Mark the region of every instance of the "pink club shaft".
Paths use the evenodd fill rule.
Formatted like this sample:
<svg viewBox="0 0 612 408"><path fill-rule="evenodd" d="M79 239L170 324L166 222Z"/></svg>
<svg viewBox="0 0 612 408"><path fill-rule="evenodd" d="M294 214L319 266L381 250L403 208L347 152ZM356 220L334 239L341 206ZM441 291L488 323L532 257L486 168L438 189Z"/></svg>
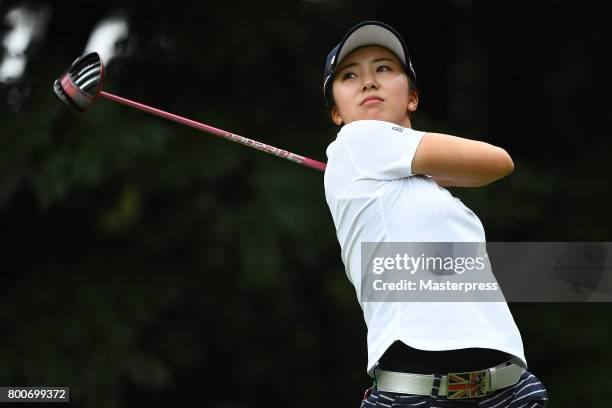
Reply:
<svg viewBox="0 0 612 408"><path fill-rule="evenodd" d="M326 164L306 157L302 156L235 134L174 114L155 108L103 91L101 91L100 96L105 98L137 109L168 119L214 135L266 152L321 171L325 171Z"/></svg>

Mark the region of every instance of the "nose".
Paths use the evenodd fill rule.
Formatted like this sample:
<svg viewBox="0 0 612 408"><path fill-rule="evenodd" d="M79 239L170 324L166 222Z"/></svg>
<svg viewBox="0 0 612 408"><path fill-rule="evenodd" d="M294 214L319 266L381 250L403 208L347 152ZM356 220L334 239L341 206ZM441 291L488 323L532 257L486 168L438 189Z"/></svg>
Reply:
<svg viewBox="0 0 612 408"><path fill-rule="evenodd" d="M378 85L376 81L374 76L370 74L366 74L363 78L362 90L365 91L369 89L378 89Z"/></svg>

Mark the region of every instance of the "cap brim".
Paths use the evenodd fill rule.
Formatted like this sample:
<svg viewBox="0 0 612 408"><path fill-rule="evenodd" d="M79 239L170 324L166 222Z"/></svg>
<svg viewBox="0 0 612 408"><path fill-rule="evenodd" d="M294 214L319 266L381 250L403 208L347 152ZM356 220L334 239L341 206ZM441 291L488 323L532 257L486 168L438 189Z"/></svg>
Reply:
<svg viewBox="0 0 612 408"><path fill-rule="evenodd" d="M403 45L398 37L391 29L386 27L380 23L366 23L354 27L351 31L347 33L340 47L340 51L337 58L337 65L352 51L360 47L370 45L377 45L385 47L395 53L402 63L406 66L406 58Z"/></svg>

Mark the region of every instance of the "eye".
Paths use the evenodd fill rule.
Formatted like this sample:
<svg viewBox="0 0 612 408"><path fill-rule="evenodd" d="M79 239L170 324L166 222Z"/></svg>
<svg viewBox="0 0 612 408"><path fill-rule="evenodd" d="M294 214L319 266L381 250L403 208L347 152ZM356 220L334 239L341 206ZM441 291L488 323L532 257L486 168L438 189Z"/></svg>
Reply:
<svg viewBox="0 0 612 408"><path fill-rule="evenodd" d="M392 69L388 66L386 65L382 65L377 68L377 72L391 71L390 70Z"/></svg>
<svg viewBox="0 0 612 408"><path fill-rule="evenodd" d="M355 76L355 74L351 72L346 72L342 77L343 81L344 80L352 78L352 76Z"/></svg>

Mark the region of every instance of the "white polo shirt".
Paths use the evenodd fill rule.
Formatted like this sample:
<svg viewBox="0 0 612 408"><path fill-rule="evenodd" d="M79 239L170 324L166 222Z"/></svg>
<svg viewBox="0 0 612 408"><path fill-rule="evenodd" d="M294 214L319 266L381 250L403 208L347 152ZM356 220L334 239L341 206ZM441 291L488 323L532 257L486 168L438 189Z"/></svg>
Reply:
<svg viewBox="0 0 612 408"><path fill-rule="evenodd" d="M392 123L373 120L359 120L343 126L334 141L327 148L328 161L324 179L326 199L334 221L348 278L355 288L368 330L367 340L368 352L367 372L372 378L379 359L394 341L399 340L414 348L425 350L447 350L475 347L499 350L517 356L527 369L521 336L506 302L362 302L360 297L361 271L361 242L486 242L484 228L478 217L458 199L428 176L412 175L411 170L412 159L424 133Z"/></svg>

